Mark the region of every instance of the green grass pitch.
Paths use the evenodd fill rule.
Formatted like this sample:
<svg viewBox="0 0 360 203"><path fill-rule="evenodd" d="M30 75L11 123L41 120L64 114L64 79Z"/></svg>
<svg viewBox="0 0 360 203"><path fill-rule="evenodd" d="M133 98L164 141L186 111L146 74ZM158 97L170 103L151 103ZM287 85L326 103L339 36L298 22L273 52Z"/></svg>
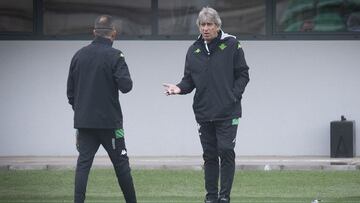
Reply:
<svg viewBox="0 0 360 203"><path fill-rule="evenodd" d="M231 199L231 203L310 203L314 198L322 199L322 203L360 203L360 171L237 171L235 177ZM74 170L42 170L28 171L0 171L0 203L13 203L17 202L28 203L32 203L73 202L74 174ZM132 173L139 203L202 203L205 193L203 179L203 171L193 170L133 170ZM111 169L91 169L87 191L87 197L86 202L101 203L124 202L123 198L117 183L114 171Z"/></svg>

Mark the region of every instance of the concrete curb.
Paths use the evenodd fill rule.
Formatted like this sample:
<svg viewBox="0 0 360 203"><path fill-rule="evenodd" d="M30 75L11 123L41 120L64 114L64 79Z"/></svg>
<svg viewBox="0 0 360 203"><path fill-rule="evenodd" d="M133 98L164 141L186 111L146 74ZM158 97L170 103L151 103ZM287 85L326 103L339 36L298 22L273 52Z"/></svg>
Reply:
<svg viewBox="0 0 360 203"><path fill-rule="evenodd" d="M236 170L257 170L272 171L295 170L309 171L312 170L335 171L349 171L360 170L360 157L348 158L333 158L318 156L295 156L291 157L287 156L242 156L236 158ZM11 156L1 157L0 155L0 170L4 171L9 170L75 170L77 156L64 156L60 157L54 156ZM186 156L166 157L162 157L130 157L130 162L132 169L147 170L158 169L181 170L203 170L203 161L201 156ZM92 168L103 169L113 168L112 164L107 156L96 156Z"/></svg>

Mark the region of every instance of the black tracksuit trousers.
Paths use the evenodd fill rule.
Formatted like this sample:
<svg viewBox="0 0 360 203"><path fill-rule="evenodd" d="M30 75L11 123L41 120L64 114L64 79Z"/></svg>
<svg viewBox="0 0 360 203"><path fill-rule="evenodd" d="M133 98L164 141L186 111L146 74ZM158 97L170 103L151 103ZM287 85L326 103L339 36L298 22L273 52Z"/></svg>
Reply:
<svg viewBox="0 0 360 203"><path fill-rule="evenodd" d="M79 129L77 136L77 148L79 152L79 155L76 168L75 181L74 203L83 203L85 200L86 187L87 185L89 172L93 162L94 157L100 145L100 144L104 147L108 154L114 167L118 181L120 187L123 193L126 203L137 203L136 196L132 178L129 165L129 162L125 145L125 141L123 136L116 136L115 129Z"/></svg>
<svg viewBox="0 0 360 203"><path fill-rule="evenodd" d="M205 175L205 188L207 192L206 196L206 200L216 200L226 198L228 203L230 200L230 196L235 170L235 154L234 150L238 123L238 119L228 119L230 120L225 120L206 122L199 122L199 135L203 150L204 167ZM220 192L218 188L219 178L220 176Z"/></svg>

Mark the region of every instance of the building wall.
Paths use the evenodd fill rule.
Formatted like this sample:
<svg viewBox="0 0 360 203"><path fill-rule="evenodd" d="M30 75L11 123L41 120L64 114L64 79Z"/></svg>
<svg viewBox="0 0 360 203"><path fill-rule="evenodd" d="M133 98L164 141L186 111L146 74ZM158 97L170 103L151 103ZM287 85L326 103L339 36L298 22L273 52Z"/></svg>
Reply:
<svg viewBox="0 0 360 203"><path fill-rule="evenodd" d="M243 97L243 117L240 121L238 132L236 150L237 155L330 155L330 121L339 120L341 115L360 123L360 78L359 56L360 50L360 41L244 41L242 44L247 62L250 67L250 82ZM0 156L23 155L76 155L74 131L72 122L73 113L66 100L66 83L69 65L72 55L81 47L87 45L90 41L0 41ZM134 83L133 91L119 97L123 109L125 134L129 154L134 156L181 155L198 155L202 153L197 131L197 127L192 110L192 95L164 97L162 83L166 82L175 83L179 82L182 76L186 51L192 41L115 41L114 46L124 52ZM360 139L357 139L356 148L360 152ZM104 150L100 149L98 154L105 154ZM359 132L359 124L355 131Z"/></svg>

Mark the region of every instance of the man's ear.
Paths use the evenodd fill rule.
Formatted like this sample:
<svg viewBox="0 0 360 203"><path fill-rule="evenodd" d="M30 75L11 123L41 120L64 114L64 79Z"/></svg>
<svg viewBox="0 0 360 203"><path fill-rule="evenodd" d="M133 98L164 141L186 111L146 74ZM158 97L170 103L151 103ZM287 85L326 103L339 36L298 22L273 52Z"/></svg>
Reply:
<svg viewBox="0 0 360 203"><path fill-rule="evenodd" d="M111 34L112 39L115 40L116 39L117 31L115 30L113 30Z"/></svg>

